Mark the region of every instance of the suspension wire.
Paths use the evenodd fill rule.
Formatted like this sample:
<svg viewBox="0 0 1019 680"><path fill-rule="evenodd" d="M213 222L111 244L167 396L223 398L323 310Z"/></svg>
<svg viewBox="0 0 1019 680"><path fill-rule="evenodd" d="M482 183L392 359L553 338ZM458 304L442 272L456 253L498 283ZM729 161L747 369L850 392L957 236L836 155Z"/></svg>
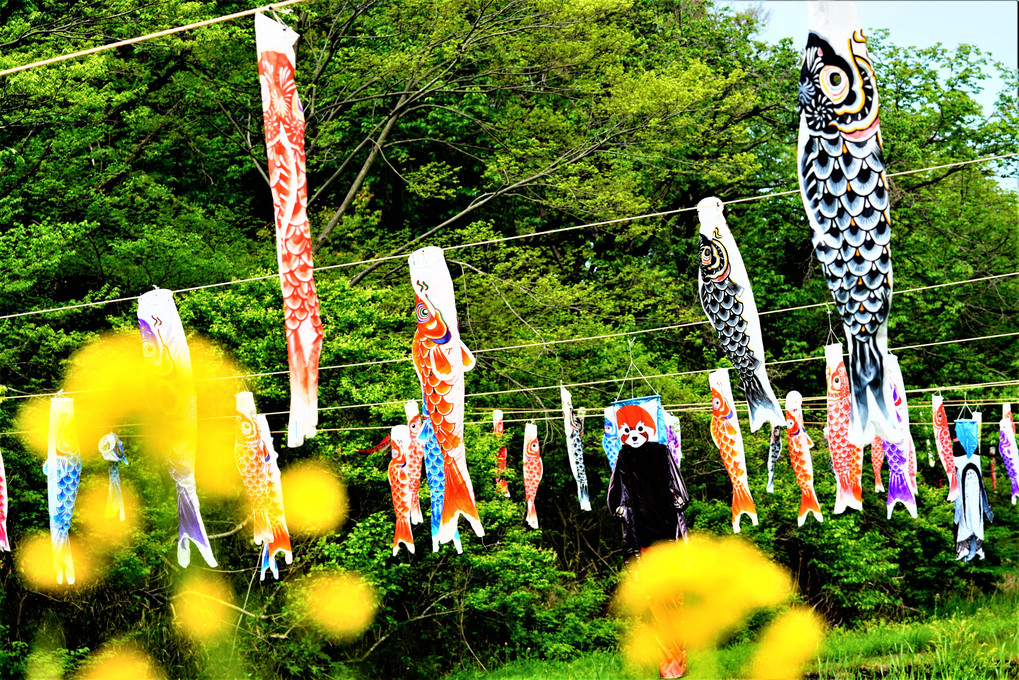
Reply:
<svg viewBox="0 0 1019 680"><path fill-rule="evenodd" d="M577 225L462 244L444 247L444 250L456 250L502 242L548 235L569 231L672 215L696 210L696 206L662 211ZM0 321L8 319L34 315L52 313L134 300L141 296L134 296L101 301L75 304L37 310L26 311L0 316ZM1015 153L969 160L889 174L890 177L983 162L987 162L1019 156L1019 152ZM200 285L173 290L173 294L279 278L275 274ZM313 271L320 271L406 259L408 255L402 254L315 267ZM726 202L725 204L743 203L787 195L794 192L767 193ZM823 306L832 303L818 303L809 305L770 312L787 311ZM265 7L277 7L307 0L289 0L285 2ZM997 278L1016 275L1013 273L989 278ZM246 11L253 14L263 8ZM911 292L907 290L898 293Z"/></svg>
<svg viewBox="0 0 1019 680"><path fill-rule="evenodd" d="M140 36L46 59L10 68L0 71L0 77L39 67L74 59L154 39L211 25L255 14L262 11L277 9L307 1L305 0L284 0L276 3L217 17Z"/></svg>

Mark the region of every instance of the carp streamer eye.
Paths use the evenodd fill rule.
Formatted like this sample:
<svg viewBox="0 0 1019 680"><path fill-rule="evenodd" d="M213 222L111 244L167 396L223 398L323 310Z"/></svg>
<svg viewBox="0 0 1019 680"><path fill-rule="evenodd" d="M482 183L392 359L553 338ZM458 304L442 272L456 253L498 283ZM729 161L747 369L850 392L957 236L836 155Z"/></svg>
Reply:
<svg viewBox="0 0 1019 680"><path fill-rule="evenodd" d="M424 303L419 302L416 308L418 322L423 323L427 322L430 317L430 313L427 307Z"/></svg>
<svg viewBox="0 0 1019 680"><path fill-rule="evenodd" d="M719 410L721 407L721 403L720 399L716 397L712 401L712 405L715 410Z"/></svg>
<svg viewBox="0 0 1019 680"><path fill-rule="evenodd" d="M711 255L712 255L710 246L704 246L701 250L701 263L704 265L709 265L712 259Z"/></svg>
<svg viewBox="0 0 1019 680"><path fill-rule="evenodd" d="M821 75L821 86L825 93L833 102L837 104L844 100L848 93L849 89L849 80L843 70L835 66L824 66Z"/></svg>

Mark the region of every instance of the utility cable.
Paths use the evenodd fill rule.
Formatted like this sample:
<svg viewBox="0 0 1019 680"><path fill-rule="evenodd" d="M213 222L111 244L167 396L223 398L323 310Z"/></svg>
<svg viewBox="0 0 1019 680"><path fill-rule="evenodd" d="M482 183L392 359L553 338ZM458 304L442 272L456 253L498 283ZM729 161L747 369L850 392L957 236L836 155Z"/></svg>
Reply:
<svg viewBox="0 0 1019 680"><path fill-rule="evenodd" d="M614 219L516 235L444 247L444 250L456 250L503 242L548 235L569 231L665 216L697 210L695 206ZM134 300L141 296L130 297L21 312L0 316L0 321L8 319L32 315L52 313L81 308ZM889 174L889 177L997 160L1019 156L1019 152L1015 153L969 160ZM173 290L173 294L226 286L249 282L275 279L279 276L274 274L200 285ZM405 259L410 256L402 254L315 267L313 271L321 271ZM725 202L725 204L743 203L787 195L794 192L769 193ZM789 311L826 305L831 303L818 303L801 307L790 308ZM280 3L272 7L278 7L289 3L307 1L305 0L288 0L288 3ZM247 10L247 13L253 13L260 10ZM1010 276L1015 274L1001 275Z"/></svg>
<svg viewBox="0 0 1019 680"><path fill-rule="evenodd" d="M211 25L255 14L262 11L269 11L300 3L307 0L285 0L276 3L217 17L132 38L50 58L10 68L0 71L0 77L39 67L74 59L154 39Z"/></svg>

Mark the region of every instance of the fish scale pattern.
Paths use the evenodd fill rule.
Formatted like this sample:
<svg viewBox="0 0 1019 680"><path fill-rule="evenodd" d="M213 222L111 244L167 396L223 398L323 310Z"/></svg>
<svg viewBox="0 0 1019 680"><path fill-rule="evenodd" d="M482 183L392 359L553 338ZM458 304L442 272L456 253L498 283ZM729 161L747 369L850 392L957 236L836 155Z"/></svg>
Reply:
<svg viewBox="0 0 1019 680"><path fill-rule="evenodd" d="M742 292L742 288L727 278L719 280L709 278L704 281L700 291L701 302L726 354L734 365L742 381L746 381L752 377L760 362L749 347L748 322L743 318L744 306L738 297ZM711 242L701 236L701 247L711 247Z"/></svg>
<svg viewBox="0 0 1019 680"><path fill-rule="evenodd" d="M846 16L837 22L839 35L822 35L811 29L801 70L798 99L801 119L797 168L802 198L812 230L812 243L850 343L850 373L854 400L852 442L860 447L875 434L885 437L897 432L885 398L884 358L887 351L887 328L893 288L888 184L885 172L878 112L879 106L874 73L861 32L845 23L860 20ZM881 415L871 414L872 403Z"/></svg>
<svg viewBox="0 0 1019 680"><path fill-rule="evenodd" d="M772 428L771 436L769 445L768 464L768 479L766 489L767 493L774 493L774 477L777 465L782 453L782 428L777 426Z"/></svg>
<svg viewBox="0 0 1019 680"><path fill-rule="evenodd" d="M1011 498L1014 506L1019 498L1019 452L1017 448L1015 427L1011 411L1006 410L999 424L999 453L1002 458L1011 483ZM2 474L2 462L0 462L0 474Z"/></svg>
<svg viewBox="0 0 1019 680"><path fill-rule="evenodd" d="M435 436L427 406L423 406L422 425L418 439L422 443L424 451L423 460L429 487L430 499L430 525L433 544L433 552L438 550L438 536L441 525L445 486L443 455L441 448ZM459 553L461 550L460 536L458 528L454 534L454 544Z"/></svg>

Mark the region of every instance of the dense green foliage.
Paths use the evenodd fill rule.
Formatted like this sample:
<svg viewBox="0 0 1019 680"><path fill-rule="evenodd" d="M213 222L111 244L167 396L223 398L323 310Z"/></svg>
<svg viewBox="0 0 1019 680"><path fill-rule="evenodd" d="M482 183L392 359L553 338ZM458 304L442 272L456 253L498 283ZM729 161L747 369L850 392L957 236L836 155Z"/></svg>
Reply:
<svg viewBox="0 0 1019 680"><path fill-rule="evenodd" d="M281 449L281 466L305 459L325 460L342 475L351 502L346 525L325 537L295 539L295 561L277 582L250 582L255 553L242 502L202 500L220 568L245 612L224 641L202 647L176 627L171 593L183 575L175 560L176 511L167 475L131 443L123 479L147 501L131 544L110 557L100 583L59 594L36 592L21 579L10 556L0 556L0 677L40 676L43 667L69 670L110 640L134 640L172 677L441 677L448 672L530 658L565 660L614 649L624 625L608 609L622 564L618 526L603 507L609 472L601 452L601 409L619 394L656 390L683 421L684 476L695 500L687 514L694 531L729 533L731 488L709 435L708 385L702 370L727 364L696 300L696 215L687 209L709 194L727 200L795 189L797 45L770 46L753 39L760 20L697 0L408 0L320 0L297 6L287 19L300 34L298 87L305 105L311 218L317 265L345 265L316 274L326 336L321 365L327 368L320 377L321 433L299 449ZM251 21L242 19L0 79L0 314L136 296L153 285L174 289L273 274L276 264ZM953 592L986 593L1013 580L1019 560L1019 512L1010 504L1002 465L985 562L957 564L943 471L925 465L929 393L910 394L921 465L918 519L898 509L892 519L866 479L864 512L832 517L833 482L820 428L824 410L807 404L817 484L826 522L795 526L799 494L787 461L781 461L774 496L764 492L767 433L744 433L759 526L743 521L743 535L793 572L802 598L841 626L932 612ZM1019 276L913 292L908 290L1019 270L1018 199L992 176L1016 169L1014 159L892 177L895 296L890 332L909 389L942 386L953 418L964 394L953 386L1019 379L1019 345L1014 334ZM405 261L361 262L427 245L455 246L600 221L600 226L446 251L457 290L462 337L479 359L467 382L468 455L486 534L481 540L464 528L464 555L428 552L427 525L416 527L417 555L391 557L392 509L386 475L389 450L363 453L404 417L401 402L420 394L414 372L406 359L415 321ZM1019 110L1013 93L985 117L972 97L994 64L974 48L911 50L880 34L869 42L879 79L886 158L891 173L1012 152L1019 142ZM798 195L734 204L726 209L763 311L809 306L762 318L775 391L823 396L822 348L829 333L825 288ZM75 4L41 1L0 6L0 69L245 8L229 1ZM0 320L0 380L9 398L58 389L73 351L106 329L134 327L135 303L128 301ZM279 285L272 278L176 295L186 329L213 340L254 374L286 369ZM309 573L334 567L359 571L376 587L381 603L374 624L361 639L341 643L314 632L287 597ZM0 403L13 549L47 527L45 481L39 460L13 432L22 398ZM585 439L593 512L580 512L566 456L557 389L571 383L575 405L588 411ZM524 526L520 467L523 421L537 421L546 470L538 497L539 531ZM984 403L983 452L996 443L1000 400L1019 401L1015 384L971 390L968 404ZM506 410L511 500L495 495L491 409ZM289 407L285 374L248 379L261 411L278 414ZM672 213L651 219L608 221L658 210ZM1002 72L1014 92L1018 74Z"/></svg>

